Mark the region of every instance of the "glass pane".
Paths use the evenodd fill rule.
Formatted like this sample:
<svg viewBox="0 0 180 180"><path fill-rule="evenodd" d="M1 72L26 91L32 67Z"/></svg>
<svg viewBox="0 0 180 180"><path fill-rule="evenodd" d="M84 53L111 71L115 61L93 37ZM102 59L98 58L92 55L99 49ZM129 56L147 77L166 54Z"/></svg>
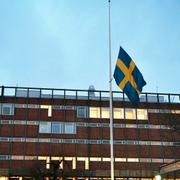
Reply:
<svg viewBox="0 0 180 180"><path fill-rule="evenodd" d="M52 98L52 90L46 90L42 89L41 92L41 97L44 98Z"/></svg>
<svg viewBox="0 0 180 180"><path fill-rule="evenodd" d="M102 118L109 118L109 108L101 108L102 113L101 111L102 115Z"/></svg>
<svg viewBox="0 0 180 180"><path fill-rule="evenodd" d="M82 118L86 118L87 116L87 107L83 106L78 106L77 109L77 117Z"/></svg>
<svg viewBox="0 0 180 180"><path fill-rule="evenodd" d="M124 109L122 108L114 108L114 119L124 119Z"/></svg>
<svg viewBox="0 0 180 180"><path fill-rule="evenodd" d="M92 118L100 118L100 108L98 107L90 107L90 111L89 114L90 112L89 117Z"/></svg>
<svg viewBox="0 0 180 180"><path fill-rule="evenodd" d="M125 115L126 119L136 119L136 113L135 109L129 108L125 108Z"/></svg>
<svg viewBox="0 0 180 180"><path fill-rule="evenodd" d="M57 122L52 122L52 133L61 133L62 131L62 124Z"/></svg>
<svg viewBox="0 0 180 180"><path fill-rule="evenodd" d="M65 126L65 134L75 134L76 130L75 132L75 124L73 123L66 123Z"/></svg>
<svg viewBox="0 0 180 180"><path fill-rule="evenodd" d="M2 114L5 115L13 115L14 113L14 105L12 104L3 104L2 107Z"/></svg>
<svg viewBox="0 0 180 180"><path fill-rule="evenodd" d="M39 128L39 132L42 133L51 133L51 123L49 122L40 122Z"/></svg>
<svg viewBox="0 0 180 180"><path fill-rule="evenodd" d="M147 110L143 109L137 109L137 118L143 120L147 120L148 119L147 114Z"/></svg>

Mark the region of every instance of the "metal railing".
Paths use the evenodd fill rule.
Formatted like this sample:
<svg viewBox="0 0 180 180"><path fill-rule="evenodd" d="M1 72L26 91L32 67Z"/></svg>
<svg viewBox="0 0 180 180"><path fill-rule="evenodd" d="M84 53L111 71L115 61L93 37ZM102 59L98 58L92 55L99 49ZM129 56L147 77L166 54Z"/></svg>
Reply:
<svg viewBox="0 0 180 180"><path fill-rule="evenodd" d="M92 90L72 89L67 89L47 88L27 87L22 87L4 86L0 86L0 96L20 97L41 98L65 99L75 99L86 100L90 99L95 100L108 100L109 98L109 91L99 90ZM180 103L180 94L159 93L149 93L145 92L147 93L142 93L140 96L140 100L141 102L154 103ZM121 91L113 91L113 100L116 101L129 101L129 100L125 94Z"/></svg>

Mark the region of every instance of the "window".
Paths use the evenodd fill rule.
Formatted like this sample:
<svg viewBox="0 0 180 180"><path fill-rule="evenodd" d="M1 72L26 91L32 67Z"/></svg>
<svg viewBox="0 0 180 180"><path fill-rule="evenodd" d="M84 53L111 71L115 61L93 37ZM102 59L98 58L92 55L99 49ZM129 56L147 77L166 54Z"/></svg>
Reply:
<svg viewBox="0 0 180 180"><path fill-rule="evenodd" d="M100 108L98 107L90 107L89 117L92 118L100 118Z"/></svg>
<svg viewBox="0 0 180 180"><path fill-rule="evenodd" d="M115 162L126 162L126 158L115 158Z"/></svg>
<svg viewBox="0 0 180 180"><path fill-rule="evenodd" d="M51 122L40 122L39 127L39 133L51 133Z"/></svg>
<svg viewBox="0 0 180 180"><path fill-rule="evenodd" d="M61 134L65 133L63 134L76 134L76 124L74 123L57 122L43 122L45 121L39 123L39 133L48 133Z"/></svg>
<svg viewBox="0 0 180 180"><path fill-rule="evenodd" d="M0 108L1 109L0 114L5 115L14 115L14 105L12 104L2 104L2 106L1 104L2 108Z"/></svg>
<svg viewBox="0 0 180 180"><path fill-rule="evenodd" d="M23 160L24 158L24 156L20 155L12 155L11 158L13 160Z"/></svg>
<svg viewBox="0 0 180 180"><path fill-rule="evenodd" d="M135 109L129 108L125 108L125 118L128 119L136 119L136 113Z"/></svg>
<svg viewBox="0 0 180 180"><path fill-rule="evenodd" d="M77 109L77 117L80 118L86 118L87 116L87 107L83 106L78 106Z"/></svg>
<svg viewBox="0 0 180 180"><path fill-rule="evenodd" d="M47 109L48 111L48 117L51 117L52 115L52 106L50 105L40 105L40 108L43 109Z"/></svg>
<svg viewBox="0 0 180 180"><path fill-rule="evenodd" d="M101 161L101 157L90 157L90 161Z"/></svg>
<svg viewBox="0 0 180 180"><path fill-rule="evenodd" d="M114 115L113 113L114 116L114 119L124 119L124 109L122 108L115 108L113 109L114 113L113 111Z"/></svg>
<svg viewBox="0 0 180 180"><path fill-rule="evenodd" d="M137 158L128 158L128 160L127 158L128 162L139 162L139 159Z"/></svg>
<svg viewBox="0 0 180 180"><path fill-rule="evenodd" d="M76 130L75 123L65 123L64 126L64 133L67 134L75 134L76 132Z"/></svg>
<svg viewBox="0 0 180 180"><path fill-rule="evenodd" d="M0 160L8 160L9 158L9 156L7 155L0 155Z"/></svg>
<svg viewBox="0 0 180 180"><path fill-rule="evenodd" d="M110 162L110 158L102 158L102 161L105 162Z"/></svg>
<svg viewBox="0 0 180 180"><path fill-rule="evenodd" d="M109 112L109 108L107 108L103 107L102 109L101 107L102 118L109 118L110 116Z"/></svg>
<svg viewBox="0 0 180 180"><path fill-rule="evenodd" d="M137 109L137 119L143 120L147 120L148 118L147 114L147 110L145 109Z"/></svg>
<svg viewBox="0 0 180 180"><path fill-rule="evenodd" d="M12 124L14 122L11 120L1 120L1 124Z"/></svg>
<svg viewBox="0 0 180 180"><path fill-rule="evenodd" d="M52 122L52 133L62 133L62 123L54 122Z"/></svg>
<svg viewBox="0 0 180 180"><path fill-rule="evenodd" d="M37 158L37 156L24 156L24 159L27 160L36 160Z"/></svg>
<svg viewBox="0 0 180 180"><path fill-rule="evenodd" d="M176 114L180 114L180 110L171 110L171 112Z"/></svg>

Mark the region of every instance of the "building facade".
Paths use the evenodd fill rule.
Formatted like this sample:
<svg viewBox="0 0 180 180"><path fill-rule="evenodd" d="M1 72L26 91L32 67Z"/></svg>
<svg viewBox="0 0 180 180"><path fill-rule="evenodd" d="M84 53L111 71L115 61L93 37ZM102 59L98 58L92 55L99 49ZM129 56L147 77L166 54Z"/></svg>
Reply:
<svg viewBox="0 0 180 180"><path fill-rule="evenodd" d="M41 179L45 178L54 179L60 178L67 179L101 179L105 180L110 178L110 147L109 116L109 91L84 90L62 89L35 88L13 87L7 87L1 86L0 92L0 179ZM115 179L152 179L158 174L167 179L180 179L180 94L146 93L142 94L140 100L141 102L138 108L133 106L122 92L113 92L113 123L114 171Z"/></svg>

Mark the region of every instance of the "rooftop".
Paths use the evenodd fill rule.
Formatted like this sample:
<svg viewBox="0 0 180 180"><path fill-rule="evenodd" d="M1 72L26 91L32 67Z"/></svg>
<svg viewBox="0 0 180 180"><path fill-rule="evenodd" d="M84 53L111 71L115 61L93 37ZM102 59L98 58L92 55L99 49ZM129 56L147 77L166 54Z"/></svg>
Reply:
<svg viewBox="0 0 180 180"><path fill-rule="evenodd" d="M90 89L85 90L79 89L67 89L47 88L27 87L22 87L4 86L0 86L0 96L3 97L3 96L10 97L18 97L39 98L43 98L64 99L72 99L87 100L91 99L92 100L108 100L109 98L109 91ZM180 103L180 94L159 93L153 93L143 92L140 96L140 102L157 103ZM126 95L121 91L113 91L113 100L116 101L129 101Z"/></svg>

